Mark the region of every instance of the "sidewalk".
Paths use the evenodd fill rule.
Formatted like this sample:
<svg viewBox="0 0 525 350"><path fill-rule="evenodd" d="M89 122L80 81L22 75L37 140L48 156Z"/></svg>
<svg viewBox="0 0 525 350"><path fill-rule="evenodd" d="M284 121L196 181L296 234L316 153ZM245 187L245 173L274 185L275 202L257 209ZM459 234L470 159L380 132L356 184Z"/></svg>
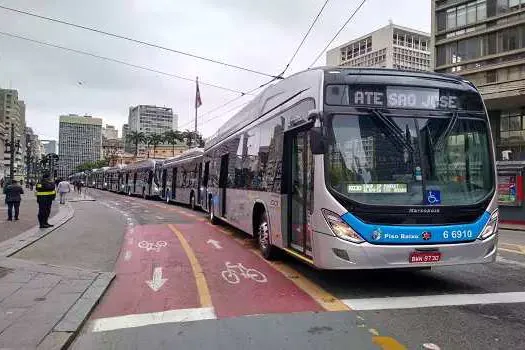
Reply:
<svg viewBox="0 0 525 350"><path fill-rule="evenodd" d="M24 188L25 193L22 198L20 209L19 221L7 221L7 206L5 203L5 195L0 195L0 242L7 240L16 236L38 224L37 214L38 212L38 205L35 194L28 189ZM50 217L53 217L58 211L58 200L53 203Z"/></svg>
<svg viewBox="0 0 525 350"><path fill-rule="evenodd" d="M55 214L49 221L56 226L46 229L32 228L0 243L0 348L62 349L67 347L114 277L114 273L94 271L71 267L56 266L49 264L30 261L11 257L17 252L51 234L57 234L63 229L62 225L73 217L74 211L70 204L61 205L56 202L55 207ZM93 200L90 198L73 195L69 198L73 201ZM3 222L2 230L5 226Z"/></svg>
<svg viewBox="0 0 525 350"><path fill-rule="evenodd" d="M525 231L525 224L521 224L504 222L500 222L499 224L499 228L508 230L519 231Z"/></svg>

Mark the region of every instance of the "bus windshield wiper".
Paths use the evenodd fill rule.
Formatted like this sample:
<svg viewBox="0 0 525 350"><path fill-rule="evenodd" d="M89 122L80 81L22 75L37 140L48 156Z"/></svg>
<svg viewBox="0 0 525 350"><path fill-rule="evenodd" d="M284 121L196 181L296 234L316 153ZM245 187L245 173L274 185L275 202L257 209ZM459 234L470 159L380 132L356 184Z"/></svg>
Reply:
<svg viewBox="0 0 525 350"><path fill-rule="evenodd" d="M459 116L458 112L455 112L451 118L446 128L442 134L438 137L438 139L435 144L434 151L440 151L444 148L446 141L446 139L454 128L459 118Z"/></svg>
<svg viewBox="0 0 525 350"><path fill-rule="evenodd" d="M414 152L412 145L404 138L403 133L399 126L390 119L376 109L371 110L373 116L375 116L383 125L387 130L392 138L398 145L407 150L411 152Z"/></svg>

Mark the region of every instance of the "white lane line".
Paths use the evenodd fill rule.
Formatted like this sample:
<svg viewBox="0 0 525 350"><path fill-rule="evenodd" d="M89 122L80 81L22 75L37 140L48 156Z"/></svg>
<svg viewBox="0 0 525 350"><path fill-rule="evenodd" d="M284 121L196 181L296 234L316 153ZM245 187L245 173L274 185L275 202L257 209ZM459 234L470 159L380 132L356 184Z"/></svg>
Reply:
<svg viewBox="0 0 525 350"><path fill-rule="evenodd" d="M496 261L501 263L513 265L519 266L525 268L525 262L514 261L514 260L504 258L499 256L499 257L496 258Z"/></svg>
<svg viewBox="0 0 525 350"><path fill-rule="evenodd" d="M357 311L364 310L408 309L411 308L436 307L465 305L482 304L517 303L521 303L525 302L525 292L508 292L506 293L465 294L433 295L424 296L402 297L372 298L350 299L341 300L342 302L352 309Z"/></svg>
<svg viewBox="0 0 525 350"><path fill-rule="evenodd" d="M191 309L186 309L172 310L161 312L138 314L134 314L122 316L103 318L93 320L90 324L90 330L93 332L100 332L118 329L131 328L157 324L185 322L212 319L216 319L216 315L213 308L193 308Z"/></svg>
<svg viewBox="0 0 525 350"><path fill-rule="evenodd" d="M125 252L124 261L128 261L130 260L132 256L132 252L128 250Z"/></svg>
<svg viewBox="0 0 525 350"><path fill-rule="evenodd" d="M158 220L162 220L165 219L161 216L156 216L154 217Z"/></svg>

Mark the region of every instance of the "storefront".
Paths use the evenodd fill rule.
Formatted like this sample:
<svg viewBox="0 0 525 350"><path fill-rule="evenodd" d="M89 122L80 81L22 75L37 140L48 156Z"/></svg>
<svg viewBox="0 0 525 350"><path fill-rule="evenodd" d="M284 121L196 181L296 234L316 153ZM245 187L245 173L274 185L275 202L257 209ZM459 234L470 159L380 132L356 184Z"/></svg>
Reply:
<svg viewBox="0 0 525 350"><path fill-rule="evenodd" d="M510 223L525 224L524 190L525 161L502 161L497 162L498 186L498 202L500 209L500 220L503 222Z"/></svg>

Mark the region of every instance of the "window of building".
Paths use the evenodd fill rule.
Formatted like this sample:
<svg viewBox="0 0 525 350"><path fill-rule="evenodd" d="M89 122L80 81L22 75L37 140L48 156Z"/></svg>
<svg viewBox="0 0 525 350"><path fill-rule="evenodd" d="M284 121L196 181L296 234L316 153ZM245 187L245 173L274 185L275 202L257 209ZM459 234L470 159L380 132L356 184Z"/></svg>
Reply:
<svg viewBox="0 0 525 350"><path fill-rule="evenodd" d="M467 24L472 24L476 22L476 7L477 9L476 3L469 3L467 9Z"/></svg>
<svg viewBox="0 0 525 350"><path fill-rule="evenodd" d="M497 0L496 9L496 15L503 14L509 11L509 0ZM490 3L490 0L489 1Z"/></svg>
<svg viewBox="0 0 525 350"><path fill-rule="evenodd" d="M493 83L497 82L497 74L496 70L491 70L493 71L487 71L486 74L486 79L487 83Z"/></svg>
<svg viewBox="0 0 525 350"><path fill-rule="evenodd" d="M518 8L520 3L520 0L509 0L509 8L513 10ZM525 1L524 2L525 4Z"/></svg>
<svg viewBox="0 0 525 350"><path fill-rule="evenodd" d="M459 27L465 26L467 22L466 13L466 6L464 5L457 7L456 24Z"/></svg>
<svg viewBox="0 0 525 350"><path fill-rule="evenodd" d="M442 31L446 29L447 19L445 10L437 13L437 29L438 31ZM394 44L396 39L394 34Z"/></svg>
<svg viewBox="0 0 525 350"><path fill-rule="evenodd" d="M456 8L451 8L453 9L448 9L446 13L447 13L447 29L455 28L456 26Z"/></svg>

